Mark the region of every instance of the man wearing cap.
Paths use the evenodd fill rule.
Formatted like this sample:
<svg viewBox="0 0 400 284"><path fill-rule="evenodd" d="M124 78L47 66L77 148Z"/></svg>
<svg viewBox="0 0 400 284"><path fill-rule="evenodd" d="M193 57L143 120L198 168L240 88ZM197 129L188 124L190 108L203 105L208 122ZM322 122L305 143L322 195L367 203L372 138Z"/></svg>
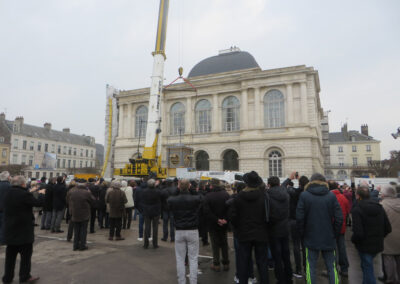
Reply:
<svg viewBox="0 0 400 284"><path fill-rule="evenodd" d="M204 209L204 214L207 220L210 235L213 254L213 262L211 269L217 272L220 272L220 251L221 249L223 267L225 271L229 270L228 242L227 241L227 208L226 201L230 198L229 195L220 184L220 180L212 178L211 183L211 192L205 196Z"/></svg>
<svg viewBox="0 0 400 284"><path fill-rule="evenodd" d="M244 174L243 179L247 186L238 193L230 208L230 217L234 230L234 234L238 241L237 253L238 255L238 269L237 274L239 279L239 283L247 283L250 276L249 265L251 261L253 247L255 253L255 257L260 277L260 284L268 283L267 261L268 241L268 229L267 225L268 209L268 196L264 189L265 187L261 178L256 171Z"/></svg>

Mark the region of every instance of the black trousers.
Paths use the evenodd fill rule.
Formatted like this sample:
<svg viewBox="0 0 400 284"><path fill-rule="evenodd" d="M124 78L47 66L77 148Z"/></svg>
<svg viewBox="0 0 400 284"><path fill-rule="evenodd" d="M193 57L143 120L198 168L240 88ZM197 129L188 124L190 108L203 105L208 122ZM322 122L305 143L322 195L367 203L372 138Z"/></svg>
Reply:
<svg viewBox="0 0 400 284"><path fill-rule="evenodd" d="M224 230L210 230L210 236L213 254L213 264L217 266L221 265L220 264L220 251L221 249L222 259L222 264L225 265L229 264L228 249L227 235L227 231L226 229Z"/></svg>
<svg viewBox="0 0 400 284"><path fill-rule="evenodd" d="M13 280L16 261L17 255L19 253L21 257L20 264L19 278L20 282L24 282L31 277L30 273L31 269L31 259L33 248L33 243L21 245L8 245L6 249L6 255L5 264L4 275L2 279L4 283L11 283Z"/></svg>
<svg viewBox="0 0 400 284"><path fill-rule="evenodd" d="M110 216L109 220L110 230L109 236L112 237L114 237L114 233L117 238L122 236L121 235L122 219L123 218L111 218Z"/></svg>
<svg viewBox="0 0 400 284"><path fill-rule="evenodd" d="M158 224L160 217L161 216L148 217L150 216L144 216L145 233L144 246L144 247L148 247L149 245L149 241L151 230L153 231L152 242L154 247L157 247L158 245Z"/></svg>
<svg viewBox="0 0 400 284"><path fill-rule="evenodd" d="M74 226L74 249L81 249L85 248L86 244L87 232L88 221L84 221L82 222L73 222Z"/></svg>
<svg viewBox="0 0 400 284"><path fill-rule="evenodd" d="M268 260L267 256L268 252L268 246L267 242L261 242L253 241L241 242L237 241L237 249L236 251L238 262L237 266L238 268L237 274L239 279L240 284L244 283L247 284L248 282L248 278L252 276L249 264L252 263L251 257L253 248L254 248L254 253L257 266L260 278L259 279L259 284L268 284L269 282L267 267L268 265Z"/></svg>
<svg viewBox="0 0 400 284"><path fill-rule="evenodd" d="M94 233L95 232L94 228L96 219L96 214L98 210L95 208L91 208L90 221L90 233Z"/></svg>
<svg viewBox="0 0 400 284"><path fill-rule="evenodd" d="M278 284L292 283L292 271L290 259L289 236L284 237L270 237L270 247L271 253L275 263L275 268L274 270L276 279Z"/></svg>
<svg viewBox="0 0 400 284"><path fill-rule="evenodd" d="M123 219L123 229L130 229L132 218L133 207L129 208L125 208L125 213Z"/></svg>
<svg viewBox="0 0 400 284"><path fill-rule="evenodd" d="M73 236L74 230L74 221L73 223L71 219L70 219L68 224L67 239L67 240L71 240Z"/></svg>

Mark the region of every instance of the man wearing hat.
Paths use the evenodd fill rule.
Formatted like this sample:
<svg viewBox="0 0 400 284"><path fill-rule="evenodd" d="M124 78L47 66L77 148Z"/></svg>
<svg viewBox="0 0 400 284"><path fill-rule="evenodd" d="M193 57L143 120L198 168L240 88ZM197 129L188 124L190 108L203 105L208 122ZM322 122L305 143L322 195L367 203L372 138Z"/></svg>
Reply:
<svg viewBox="0 0 400 284"><path fill-rule="evenodd" d="M249 264L251 261L253 247L255 253L255 257L260 277L260 283L264 284L268 283L267 261L268 241L268 233L267 220L269 215L268 204L268 196L265 190L265 186L261 178L256 171L244 174L243 179L247 186L239 193L232 203L230 214L235 236L238 240L237 256L238 262L238 269L237 274L239 279L239 283L247 283L250 277Z"/></svg>
<svg viewBox="0 0 400 284"><path fill-rule="evenodd" d="M205 196L204 209L204 214L207 220L210 235L213 254L213 262L211 269L217 272L220 272L220 251L221 249L223 267L225 271L229 270L229 258L228 254L227 231L227 207L226 202L229 198L229 194L225 190L220 184L220 180L212 178L211 183L211 192Z"/></svg>

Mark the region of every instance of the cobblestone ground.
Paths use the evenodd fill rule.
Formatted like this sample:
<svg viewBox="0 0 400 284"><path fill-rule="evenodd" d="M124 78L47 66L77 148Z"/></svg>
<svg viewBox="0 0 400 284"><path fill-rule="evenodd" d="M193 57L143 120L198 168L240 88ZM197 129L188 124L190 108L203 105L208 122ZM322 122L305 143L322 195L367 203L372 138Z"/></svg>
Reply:
<svg viewBox="0 0 400 284"><path fill-rule="evenodd" d="M146 250L142 248L142 242L137 241L137 220L130 230L123 230L124 241L108 241L108 231L99 229L93 234L88 234L88 242L89 250L80 252L72 252L72 244L65 240L66 233L58 234L53 234L47 231L36 230L36 239L32 261L32 274L42 277L37 283L61 284L66 283L136 283L140 284L155 283L177 283L176 276L174 249L173 243L159 241L160 248ZM212 255L210 246L200 248L199 268L202 273L198 279L200 284L209 284L214 283L229 284L233 283L234 273L234 254L232 242L232 234L229 235L231 269L227 272L214 272L210 270ZM354 247L349 241L349 235L347 235L347 248L350 265L349 272L349 278L343 278L341 283L361 283L362 279L358 255ZM5 248L4 246L0 248L0 271L3 273ZM376 275L382 275L378 256L375 265ZM319 274L324 271L323 259L319 258ZM328 283L327 278L320 275L318 283ZM269 271L270 283L275 283L273 271ZM300 280L295 279L295 283L304 283L304 279ZM66 225L63 223L63 230L66 231ZM161 224L158 232L162 232ZM17 263L16 276L19 268ZM18 283L16 278L13 283Z"/></svg>

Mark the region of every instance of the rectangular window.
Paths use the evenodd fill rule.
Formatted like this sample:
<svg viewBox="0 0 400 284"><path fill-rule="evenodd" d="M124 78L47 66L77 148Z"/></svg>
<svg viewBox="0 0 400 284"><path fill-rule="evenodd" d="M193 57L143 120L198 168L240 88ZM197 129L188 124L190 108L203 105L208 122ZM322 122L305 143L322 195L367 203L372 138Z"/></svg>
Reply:
<svg viewBox="0 0 400 284"><path fill-rule="evenodd" d="M80 161L80 168L82 168L83 163L84 162Z"/></svg>
<svg viewBox="0 0 400 284"><path fill-rule="evenodd" d="M54 153L55 153L55 144L52 144L51 147L51 152Z"/></svg>
<svg viewBox="0 0 400 284"><path fill-rule="evenodd" d="M85 166L87 169L88 165L88 161L85 162Z"/></svg>
<svg viewBox="0 0 400 284"><path fill-rule="evenodd" d="M66 160L64 158L62 161L62 168L65 168L66 164Z"/></svg>
<svg viewBox="0 0 400 284"><path fill-rule="evenodd" d="M71 160L68 160L68 168L71 168Z"/></svg>
<svg viewBox="0 0 400 284"><path fill-rule="evenodd" d="M78 155L77 154L76 148L74 148L73 153L74 156Z"/></svg>
<svg viewBox="0 0 400 284"><path fill-rule="evenodd" d="M67 148L65 145L63 148L63 154L66 155L67 153Z"/></svg>
<svg viewBox="0 0 400 284"><path fill-rule="evenodd" d="M372 157L367 157L367 164L369 165L372 161Z"/></svg>
<svg viewBox="0 0 400 284"><path fill-rule="evenodd" d="M91 160L90 163L90 167L93 167L93 164Z"/></svg>
<svg viewBox="0 0 400 284"><path fill-rule="evenodd" d="M341 159L339 161L339 166L342 167L344 166L344 161L345 160Z"/></svg>
<svg viewBox="0 0 400 284"><path fill-rule="evenodd" d="M83 157L83 149L80 149L80 156Z"/></svg>
<svg viewBox="0 0 400 284"><path fill-rule="evenodd" d="M53 178L53 172L50 172L49 178Z"/></svg>
<svg viewBox="0 0 400 284"><path fill-rule="evenodd" d="M40 172L37 172L35 173L36 179L39 179L40 175Z"/></svg>
<svg viewBox="0 0 400 284"><path fill-rule="evenodd" d="M91 158L93 158L93 150L91 150Z"/></svg>
<svg viewBox="0 0 400 284"><path fill-rule="evenodd" d="M13 154L12 164L17 164L18 162L18 155L17 154Z"/></svg>
<svg viewBox="0 0 400 284"><path fill-rule="evenodd" d="M339 146L338 148L338 152L341 153L343 152L343 146Z"/></svg>
<svg viewBox="0 0 400 284"><path fill-rule="evenodd" d="M69 147L68 150L68 155L72 155L72 147Z"/></svg>
<svg viewBox="0 0 400 284"><path fill-rule="evenodd" d="M86 149L86 157L88 157L89 153L88 149Z"/></svg>
<svg viewBox="0 0 400 284"><path fill-rule="evenodd" d="M7 157L7 149L2 149L2 157L5 158Z"/></svg>
<svg viewBox="0 0 400 284"><path fill-rule="evenodd" d="M47 177L47 172L43 172L43 176L42 174L43 177Z"/></svg>
<svg viewBox="0 0 400 284"><path fill-rule="evenodd" d="M29 156L29 161L28 162L29 166L32 166L33 164L33 156Z"/></svg>
<svg viewBox="0 0 400 284"><path fill-rule="evenodd" d="M25 165L26 163L26 155L22 155L21 158L21 165Z"/></svg>
<svg viewBox="0 0 400 284"><path fill-rule="evenodd" d="M357 166L358 164L358 159L355 157L353 157L352 161L353 159L353 166Z"/></svg>
<svg viewBox="0 0 400 284"><path fill-rule="evenodd" d="M16 149L18 149L18 139L14 139L14 144L13 148Z"/></svg>
<svg viewBox="0 0 400 284"><path fill-rule="evenodd" d="M27 149L27 142L28 141L24 140L23 141L22 149L25 150Z"/></svg>
<svg viewBox="0 0 400 284"><path fill-rule="evenodd" d="M357 147L358 146L354 145L352 147L352 152L357 152Z"/></svg>
<svg viewBox="0 0 400 284"><path fill-rule="evenodd" d="M48 146L50 146L46 143L44 146L44 151L47 152L48 152Z"/></svg>
<svg viewBox="0 0 400 284"><path fill-rule="evenodd" d="M41 142L38 142L37 151L39 151L40 153L41 149Z"/></svg>
<svg viewBox="0 0 400 284"><path fill-rule="evenodd" d="M30 145L29 150L33 151L34 149L34 142L32 141L30 141Z"/></svg>
<svg viewBox="0 0 400 284"><path fill-rule="evenodd" d="M366 145L366 150L367 152L371 152L371 145Z"/></svg>
<svg viewBox="0 0 400 284"><path fill-rule="evenodd" d="M73 160L73 168L77 167L76 166L76 160Z"/></svg>
<svg viewBox="0 0 400 284"><path fill-rule="evenodd" d="M57 159L57 168L60 168L60 159Z"/></svg>
<svg viewBox="0 0 400 284"><path fill-rule="evenodd" d="M57 153L60 154L61 154L61 145L58 145L57 148Z"/></svg>
<svg viewBox="0 0 400 284"><path fill-rule="evenodd" d="M0 143L4 143L5 139L2 135L0 138Z"/></svg>

